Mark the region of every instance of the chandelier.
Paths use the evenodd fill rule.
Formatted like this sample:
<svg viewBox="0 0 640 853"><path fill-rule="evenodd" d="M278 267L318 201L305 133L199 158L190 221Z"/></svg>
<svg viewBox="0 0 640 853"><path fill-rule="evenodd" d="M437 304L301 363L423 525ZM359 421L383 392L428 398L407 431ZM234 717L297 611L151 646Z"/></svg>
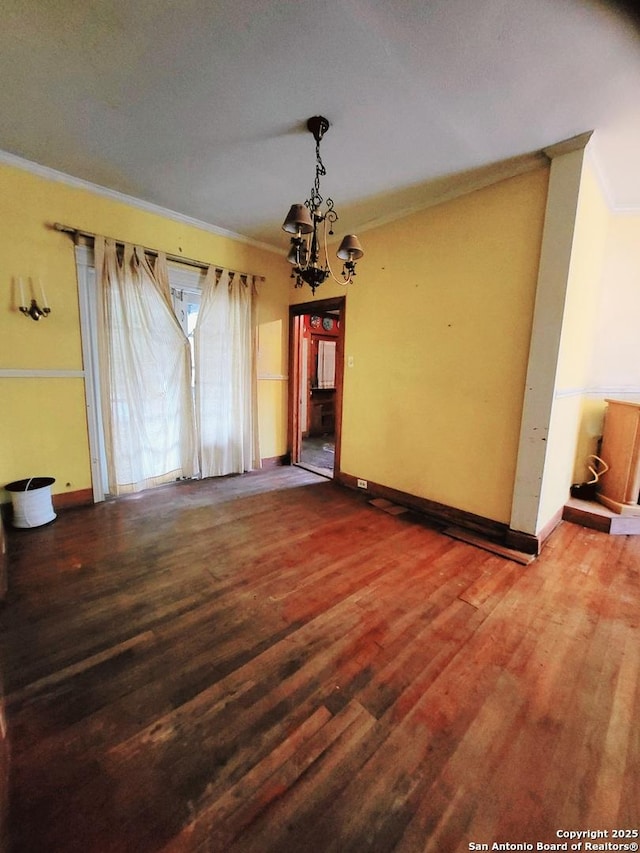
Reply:
<svg viewBox="0 0 640 853"><path fill-rule="evenodd" d="M364 254L358 238L354 235L348 235L344 237L337 251L337 257L343 261L342 278L337 278L331 269L328 256L327 243L327 235L333 235L332 225L339 219L332 198L323 199L320 193L320 178L327 173L320 154L320 142L330 125L327 119L321 116L316 116L308 119L307 128L313 135L316 142L316 159L315 180L309 198L302 204L292 205L282 227L285 232L292 234L290 248L287 260L294 266L290 277L295 279L295 287L302 287L305 282L311 287L312 292L330 276L339 284L349 284L356 274L355 269L356 263Z"/></svg>

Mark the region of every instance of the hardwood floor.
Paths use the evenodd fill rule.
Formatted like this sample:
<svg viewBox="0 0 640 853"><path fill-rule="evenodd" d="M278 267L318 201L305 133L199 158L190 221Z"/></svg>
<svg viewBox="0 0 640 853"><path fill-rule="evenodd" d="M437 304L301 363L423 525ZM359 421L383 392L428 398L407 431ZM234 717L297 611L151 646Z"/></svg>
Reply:
<svg viewBox="0 0 640 853"><path fill-rule="evenodd" d="M12 752L10 814L12 849L21 853L171 853L214 851L457 853L497 842L559 844L559 831L637 829L640 816L640 537L609 535L562 522L537 561L525 567L446 536L410 514L394 517L370 506L363 497L295 467L248 476L183 484L88 508L64 511L51 526L25 531L9 530L9 592L0 619L6 708Z"/></svg>

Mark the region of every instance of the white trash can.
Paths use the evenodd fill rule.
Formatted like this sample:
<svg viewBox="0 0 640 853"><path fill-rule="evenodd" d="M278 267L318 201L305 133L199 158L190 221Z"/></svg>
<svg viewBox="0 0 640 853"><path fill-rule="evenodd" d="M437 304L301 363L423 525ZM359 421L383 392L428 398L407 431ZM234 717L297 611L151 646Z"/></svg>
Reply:
<svg viewBox="0 0 640 853"><path fill-rule="evenodd" d="M19 528L30 528L40 526L53 521L56 517L52 504L51 485L55 482L55 478L47 477L34 477L12 482L4 486L12 498L13 512L12 526Z"/></svg>

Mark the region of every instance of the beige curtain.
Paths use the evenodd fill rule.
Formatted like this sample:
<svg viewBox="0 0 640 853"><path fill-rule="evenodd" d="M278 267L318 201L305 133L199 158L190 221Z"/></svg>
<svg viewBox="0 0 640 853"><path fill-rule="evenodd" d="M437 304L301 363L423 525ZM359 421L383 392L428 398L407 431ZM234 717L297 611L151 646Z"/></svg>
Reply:
<svg viewBox="0 0 640 853"><path fill-rule="evenodd" d="M252 277L210 268L204 282L199 313L194 334L196 419L199 443L199 459L201 476L205 477L244 472L260 466L257 417L255 283Z"/></svg>
<svg viewBox="0 0 640 853"><path fill-rule="evenodd" d="M126 244L120 252L113 241L95 237L95 260L98 301L98 340L100 355L100 378L109 486L109 491L114 494L134 492L183 477L192 477L197 473L194 411L190 384L191 368L190 346L172 310L165 255L159 254L152 265L142 248Z"/></svg>
<svg viewBox="0 0 640 853"><path fill-rule="evenodd" d="M330 389L335 387L336 341L318 341L318 357L317 372L318 388L325 389Z"/></svg>

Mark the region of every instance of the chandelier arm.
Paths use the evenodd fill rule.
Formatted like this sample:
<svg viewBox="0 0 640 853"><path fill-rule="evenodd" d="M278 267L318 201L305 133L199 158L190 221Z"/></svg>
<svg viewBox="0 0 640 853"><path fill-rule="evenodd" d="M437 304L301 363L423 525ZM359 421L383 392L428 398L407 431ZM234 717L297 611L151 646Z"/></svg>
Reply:
<svg viewBox="0 0 640 853"><path fill-rule="evenodd" d="M332 279L337 283L343 286L348 284L352 281L352 277L351 273L346 279L345 277L341 278L336 277L331 268L329 256L327 236L327 232L326 219L324 225L324 244L325 256L327 268Z"/></svg>

